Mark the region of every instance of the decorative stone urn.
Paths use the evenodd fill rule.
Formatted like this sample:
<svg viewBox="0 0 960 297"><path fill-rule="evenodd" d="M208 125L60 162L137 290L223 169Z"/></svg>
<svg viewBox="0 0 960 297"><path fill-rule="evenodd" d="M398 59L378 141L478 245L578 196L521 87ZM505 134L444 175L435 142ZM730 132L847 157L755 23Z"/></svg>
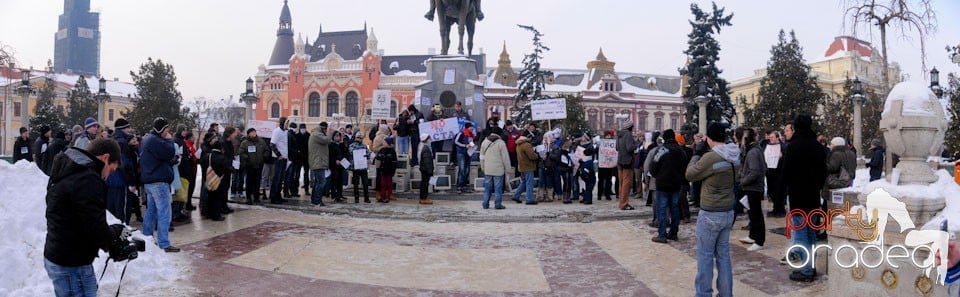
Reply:
<svg viewBox="0 0 960 297"><path fill-rule="evenodd" d="M880 122L880 130L884 136L887 150L900 157L897 167L900 173L898 184L917 184L926 185L937 181L937 177L926 162L928 156L937 155L941 151L947 126L946 118L942 106L932 91L924 85L916 82L903 82L896 85L891 91L885 103Z"/></svg>

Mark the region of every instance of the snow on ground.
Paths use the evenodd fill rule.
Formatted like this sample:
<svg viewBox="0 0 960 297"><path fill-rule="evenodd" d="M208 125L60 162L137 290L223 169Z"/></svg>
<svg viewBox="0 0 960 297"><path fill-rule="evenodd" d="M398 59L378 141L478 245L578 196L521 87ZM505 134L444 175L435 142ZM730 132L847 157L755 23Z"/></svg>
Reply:
<svg viewBox="0 0 960 297"><path fill-rule="evenodd" d="M928 186L918 185L904 185L894 186L884 179L877 180L872 182L869 181L869 169L860 169L856 171L856 176L853 187L845 189L846 190L867 193L877 189L882 188L889 192L894 198L908 193L912 196L919 197L944 197L946 206L942 211L920 228L923 229L938 229L942 220L947 219L949 224L949 230L956 232L960 231L960 186L955 181L953 176L945 170L939 170L934 173L939 177L937 181Z"/></svg>
<svg viewBox="0 0 960 297"><path fill-rule="evenodd" d="M48 178L32 163L21 161L14 165L0 161L0 239L0 255L4 255L3 266L5 270L0 278L0 296L53 296L53 284L45 272L43 252L46 234L45 205L46 186ZM188 264L176 261L156 246L151 237L143 237L141 231L135 231L134 236L146 240L147 251L140 253L138 258L130 262L123 280L122 292L146 292L154 288L168 287L173 281L185 278ZM116 292L121 271L124 263L116 263L111 261L107 269L107 273L99 284L99 293L112 295ZM98 279L108 253L101 251L99 257L95 259L93 264ZM110 224L120 222L108 212L107 219Z"/></svg>

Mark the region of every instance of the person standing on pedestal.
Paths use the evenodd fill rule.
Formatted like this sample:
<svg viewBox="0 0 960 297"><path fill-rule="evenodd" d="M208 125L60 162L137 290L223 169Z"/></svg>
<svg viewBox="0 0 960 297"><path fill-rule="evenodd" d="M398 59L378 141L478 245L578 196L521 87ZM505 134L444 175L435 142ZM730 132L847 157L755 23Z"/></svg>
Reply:
<svg viewBox="0 0 960 297"><path fill-rule="evenodd" d="M473 141L474 135L473 125L469 122L464 125L464 129L456 135L454 140L456 147L456 152L458 168L457 183L457 193L461 194L464 192L472 192L466 187L469 185L468 180L471 161L471 157L469 154L469 149L475 145Z"/></svg>

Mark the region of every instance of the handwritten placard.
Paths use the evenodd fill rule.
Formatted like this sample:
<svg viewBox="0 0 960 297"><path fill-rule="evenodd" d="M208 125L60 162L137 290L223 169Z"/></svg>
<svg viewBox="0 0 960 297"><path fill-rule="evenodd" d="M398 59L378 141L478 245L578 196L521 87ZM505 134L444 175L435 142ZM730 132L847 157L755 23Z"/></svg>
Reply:
<svg viewBox="0 0 960 297"><path fill-rule="evenodd" d="M558 99L549 99L530 101L532 114L531 116L533 120L567 119L565 99L562 98Z"/></svg>
<svg viewBox="0 0 960 297"><path fill-rule="evenodd" d="M432 141L438 141L450 139L453 139L460 130L460 126L457 118L448 118L446 119L438 120L426 122L419 124L419 129L420 133L426 134L430 135Z"/></svg>
<svg viewBox="0 0 960 297"><path fill-rule="evenodd" d="M618 154L616 148L616 140L612 139L602 139L598 141L599 155L598 153L599 167L604 168L611 168L616 167Z"/></svg>

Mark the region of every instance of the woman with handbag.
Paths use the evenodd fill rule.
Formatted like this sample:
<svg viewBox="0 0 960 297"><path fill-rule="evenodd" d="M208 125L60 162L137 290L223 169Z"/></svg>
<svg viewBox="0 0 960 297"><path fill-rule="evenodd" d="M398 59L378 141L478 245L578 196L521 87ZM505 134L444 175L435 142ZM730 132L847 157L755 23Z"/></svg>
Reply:
<svg viewBox="0 0 960 297"><path fill-rule="evenodd" d="M840 137L836 137L831 140L831 150L827 157L827 178L822 196L826 201L831 201L830 196L830 190L844 188L851 186L855 177L857 164L855 154L847 148L845 140Z"/></svg>
<svg viewBox="0 0 960 297"><path fill-rule="evenodd" d="M230 185L230 174L232 158L226 156L223 152L222 143L218 136L212 136L209 143L211 149L210 152L205 152L205 156L201 161L205 166L205 175L204 186L208 192L208 200L205 208L202 209L202 215L214 221L224 221L221 208L226 202L227 197Z"/></svg>

